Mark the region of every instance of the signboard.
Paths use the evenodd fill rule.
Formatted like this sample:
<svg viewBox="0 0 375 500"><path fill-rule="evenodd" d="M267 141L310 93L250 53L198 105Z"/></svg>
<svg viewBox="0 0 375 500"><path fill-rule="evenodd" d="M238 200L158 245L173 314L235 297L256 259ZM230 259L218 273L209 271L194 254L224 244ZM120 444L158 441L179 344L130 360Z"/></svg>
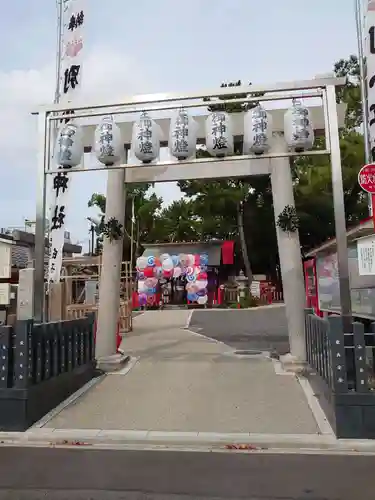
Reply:
<svg viewBox="0 0 375 500"><path fill-rule="evenodd" d="M35 272L33 268L27 268L19 271L19 282L17 294L17 320L27 320L33 317L34 299L34 295L33 291L34 287L34 272Z"/></svg>
<svg viewBox="0 0 375 500"><path fill-rule="evenodd" d="M250 288L250 292L253 297L255 297L260 298L261 292L261 285L260 281L252 281Z"/></svg>
<svg viewBox="0 0 375 500"><path fill-rule="evenodd" d="M321 310L340 310L340 298L339 277L338 270L337 253L321 256L316 259L316 270L318 290L319 308Z"/></svg>
<svg viewBox="0 0 375 500"><path fill-rule="evenodd" d="M361 169L358 175L358 182L361 188L365 191L371 194L375 194L375 164L368 164L361 168Z"/></svg>
<svg viewBox="0 0 375 500"><path fill-rule="evenodd" d="M12 242L0 241L0 279L10 279L11 276L12 251L11 253Z"/></svg>
<svg viewBox="0 0 375 500"><path fill-rule="evenodd" d="M0 306L3 306L11 304L10 303L10 286L12 286L8 283L0 283Z"/></svg>
<svg viewBox="0 0 375 500"><path fill-rule="evenodd" d="M359 239L357 242L358 272L360 276L372 275L371 276L375 275L375 235L371 235L371 236Z"/></svg>

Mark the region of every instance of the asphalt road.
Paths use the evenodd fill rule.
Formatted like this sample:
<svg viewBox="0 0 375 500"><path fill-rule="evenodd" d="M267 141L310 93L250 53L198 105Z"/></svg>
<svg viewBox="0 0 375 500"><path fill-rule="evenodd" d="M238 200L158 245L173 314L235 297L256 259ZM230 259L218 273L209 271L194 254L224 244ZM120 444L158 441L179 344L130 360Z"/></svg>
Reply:
<svg viewBox="0 0 375 500"><path fill-rule="evenodd" d="M51 500L121 500L183 500L225 499L270 500L351 500L358 497L362 500L373 500L375 456L350 456L266 454L246 454L162 451L126 451L55 448L13 448L0 447L0 500L36 500L47 498Z"/></svg>
<svg viewBox="0 0 375 500"><path fill-rule="evenodd" d="M280 355L289 352L289 345L285 307L280 307L264 308L245 310L206 310L202 311L196 310L193 312L189 328L194 331L223 342L235 349L244 350L252 350L273 351Z"/></svg>

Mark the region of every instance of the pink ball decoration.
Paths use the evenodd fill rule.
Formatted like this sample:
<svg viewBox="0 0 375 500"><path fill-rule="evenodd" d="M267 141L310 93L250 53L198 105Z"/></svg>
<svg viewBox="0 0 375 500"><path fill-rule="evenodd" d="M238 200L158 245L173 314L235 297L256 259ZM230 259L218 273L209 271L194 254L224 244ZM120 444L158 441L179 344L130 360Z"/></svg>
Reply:
<svg viewBox="0 0 375 500"><path fill-rule="evenodd" d="M179 267L175 267L173 271L173 277L175 278L179 278L181 276L182 272L181 268Z"/></svg>

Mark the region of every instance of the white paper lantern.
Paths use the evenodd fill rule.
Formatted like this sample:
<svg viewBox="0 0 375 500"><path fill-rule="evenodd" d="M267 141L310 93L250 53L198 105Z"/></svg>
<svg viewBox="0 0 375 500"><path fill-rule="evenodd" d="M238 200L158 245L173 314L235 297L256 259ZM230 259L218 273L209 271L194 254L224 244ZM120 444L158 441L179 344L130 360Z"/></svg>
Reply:
<svg viewBox="0 0 375 500"><path fill-rule="evenodd" d="M208 284L208 281L206 280L196 280L196 284L199 290L201 290L206 288Z"/></svg>
<svg viewBox="0 0 375 500"><path fill-rule="evenodd" d="M55 155L55 162L65 168L70 168L80 165L84 151L82 131L81 128L74 124L74 122L69 122L59 132L56 144Z"/></svg>
<svg viewBox="0 0 375 500"><path fill-rule="evenodd" d="M196 146L197 124L195 120L184 110L182 109L172 118L170 123L169 144L170 154L180 160L184 160L194 155L195 155Z"/></svg>
<svg viewBox="0 0 375 500"><path fill-rule="evenodd" d="M140 256L142 257L138 257L136 261L136 266L138 270L143 271L147 266L148 262L146 257Z"/></svg>
<svg viewBox="0 0 375 500"><path fill-rule="evenodd" d="M162 269L165 271L172 271L174 267L172 259L169 256L167 259L163 260L162 265Z"/></svg>
<svg viewBox="0 0 375 500"><path fill-rule="evenodd" d="M310 115L309 109L302 105L300 101L294 100L291 108L287 110L284 116L284 132L285 140L288 146L289 150L301 152L312 148L314 143L314 130Z"/></svg>
<svg viewBox="0 0 375 500"><path fill-rule="evenodd" d="M244 154L252 153L257 155L268 152L270 148L270 142L272 138L272 116L261 106L259 105L245 113L244 122Z"/></svg>
<svg viewBox="0 0 375 500"><path fill-rule="evenodd" d="M206 146L207 150L212 156L223 157L233 154L234 146L232 124L231 118L228 113L219 111L221 112L213 112L207 117L205 125L206 131Z"/></svg>
<svg viewBox="0 0 375 500"><path fill-rule="evenodd" d="M208 300L208 296L206 295L202 295L204 296L199 296L197 300L198 304L202 305L206 304Z"/></svg>
<svg viewBox="0 0 375 500"><path fill-rule="evenodd" d="M138 292L141 293L145 293L147 289L147 287L145 281L138 281Z"/></svg>
<svg viewBox="0 0 375 500"><path fill-rule="evenodd" d="M159 258L161 263L165 260L170 258L170 255L168 253L165 253L161 254Z"/></svg>
<svg viewBox="0 0 375 500"><path fill-rule="evenodd" d="M159 127L154 120L151 119L148 113L144 112L138 121L134 123L133 127L132 142L132 149L136 158L144 163L149 163L158 158L160 150L160 131Z"/></svg>
<svg viewBox="0 0 375 500"><path fill-rule="evenodd" d="M114 121L112 116L107 116L102 119L95 131L95 144L94 149L97 159L106 166L114 165L115 163L120 161L123 151L123 147L120 130Z"/></svg>

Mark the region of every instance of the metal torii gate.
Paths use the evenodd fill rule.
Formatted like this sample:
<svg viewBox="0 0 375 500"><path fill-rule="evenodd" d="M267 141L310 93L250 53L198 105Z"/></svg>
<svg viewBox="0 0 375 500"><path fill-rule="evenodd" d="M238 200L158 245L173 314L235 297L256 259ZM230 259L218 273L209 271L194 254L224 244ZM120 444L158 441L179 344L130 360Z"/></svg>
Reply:
<svg viewBox="0 0 375 500"><path fill-rule="evenodd" d="M34 317L36 321L44 321L44 269L45 245L46 176L59 172L56 166L52 167L51 143L54 122L63 118L75 118L84 131L85 152L90 151L98 118L109 114L118 116L116 121L125 140L125 163L108 167L79 167L70 169L69 173L94 170L108 170L106 218L115 217L121 222L125 217L125 184L144 182L165 182L186 179L210 179L243 177L255 175L271 175L275 220L286 205L294 205L293 186L289 163L289 158L302 153L289 152L283 139L283 117L285 110L275 109L270 111L273 116L274 131L271 152L260 156L246 155L216 158L161 162L148 165L131 164L127 162L133 120L123 121L124 116L144 111L167 112L180 107L189 108L207 107L206 97L214 100L220 96L219 104L242 102L287 100L293 98L320 98L322 105L311 108L314 127L325 131L326 149L303 152L303 155L329 155L331 159L334 209L340 285L341 307L343 319L349 325L351 318L351 311L343 189L338 128L344 123L345 105L336 104L335 88L345 84L345 78L328 77L262 86L244 86L236 88L235 93L240 95L265 94L260 97L249 97L224 100L234 92L233 88L222 88L194 94L158 94L127 97L120 101L101 103L77 103L68 110L66 105L59 104L44 106L34 113L38 115L39 150L38 155L38 185L36 219L35 275L34 290ZM305 360L304 311L305 297L299 238L298 233L288 234L276 228L291 349L289 360L297 365ZM103 249L103 266L101 275L97 346L98 357L106 361L111 359L115 362L115 337L119 300L119 288L122 241L110 243L105 237ZM232 114L235 141L241 138L243 131L243 113ZM162 146L168 145L169 118L155 118L162 131ZM198 123L198 143L204 143L204 121L207 115L199 115L194 117Z"/></svg>

